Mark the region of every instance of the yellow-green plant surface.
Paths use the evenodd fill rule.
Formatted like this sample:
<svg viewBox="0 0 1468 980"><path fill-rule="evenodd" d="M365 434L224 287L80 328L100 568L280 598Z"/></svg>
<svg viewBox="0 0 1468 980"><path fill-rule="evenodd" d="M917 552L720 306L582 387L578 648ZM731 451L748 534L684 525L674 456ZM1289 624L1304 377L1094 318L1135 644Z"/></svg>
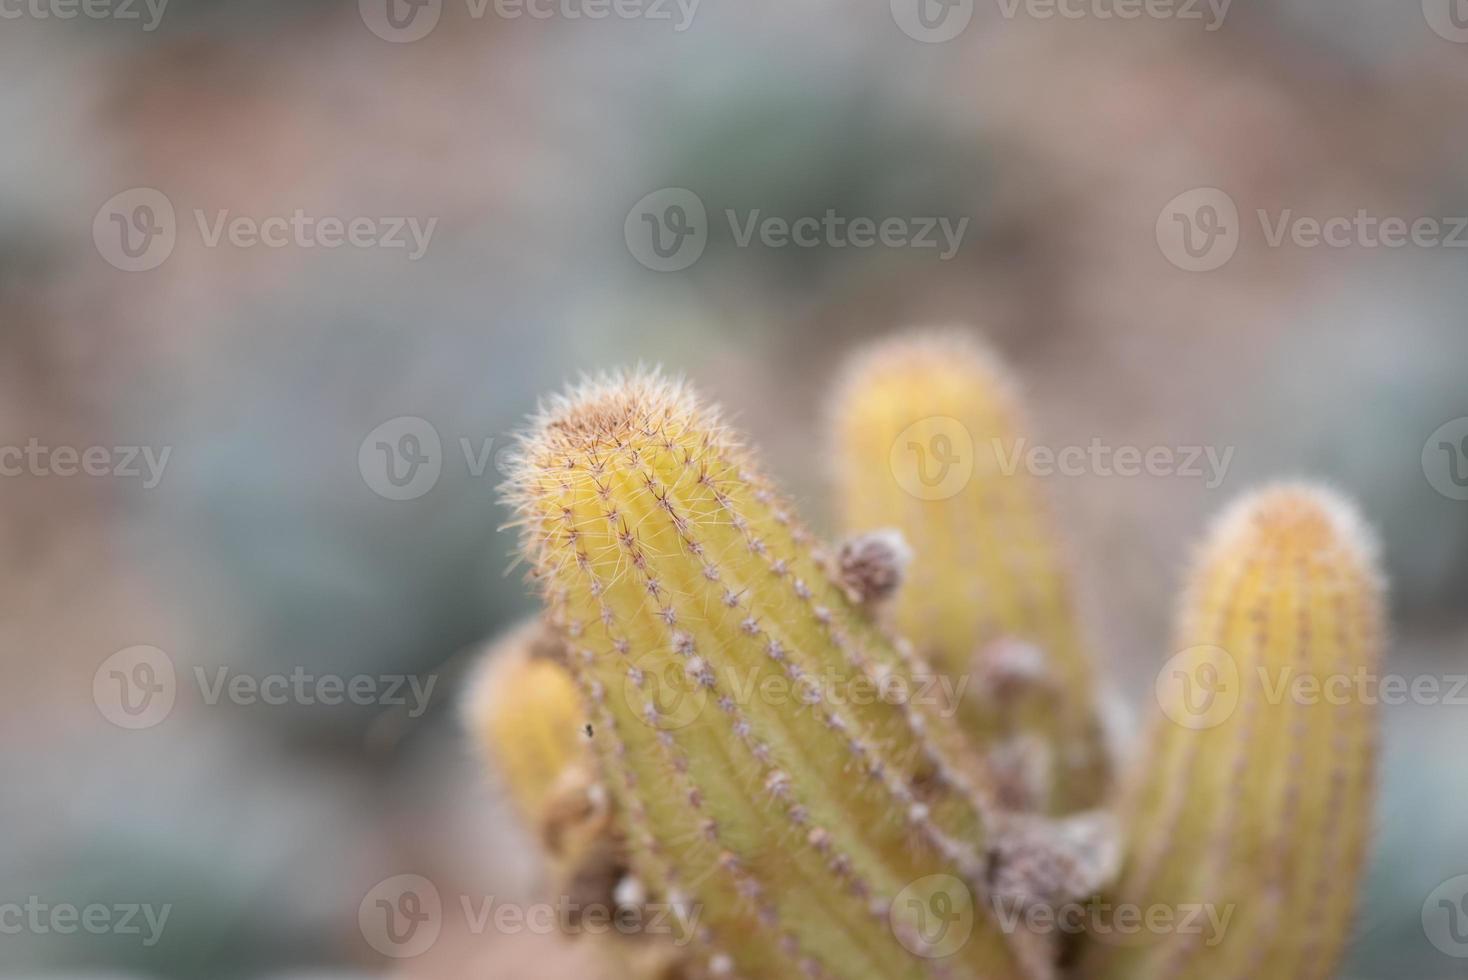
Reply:
<svg viewBox="0 0 1468 980"><path fill-rule="evenodd" d="M1128 838L1126 866L1112 902L1182 914L1200 906L1225 927L1153 930L1127 939L1109 928L1090 939L1077 976L1105 980L1331 977L1353 924L1353 911L1371 823L1376 726L1373 700L1357 684L1377 672L1381 643L1381 588L1370 540L1348 504L1308 486L1281 486L1244 499L1224 515L1202 548L1181 613L1175 654L1156 682L1161 711L1123 815Z"/></svg>
<svg viewBox="0 0 1468 980"><path fill-rule="evenodd" d="M555 901L566 900L577 915L646 916L635 904L640 890L628 874L625 846L591 748L584 705L563 658L566 650L554 632L537 617L513 630L486 652L465 704L466 723L482 756L525 822L537 834L549 860L549 886ZM683 957L671 936L606 930L579 937L591 943L607 977L619 980L672 980L679 975Z"/></svg>
<svg viewBox="0 0 1468 980"><path fill-rule="evenodd" d="M546 815L568 783L588 779L594 762L585 730L586 714L574 682L566 668L547 653L558 644L537 618L518 627L494 645L485 657L465 706L466 722L483 759L500 780L525 821L543 834Z"/></svg>
<svg viewBox="0 0 1468 980"><path fill-rule="evenodd" d="M1020 958L986 909L968 909L973 934L954 949L933 948L924 899L962 879L962 894L982 895L990 786L955 725L925 705L870 696L917 672L909 654L882 634L829 577L829 562L724 423L680 384L642 374L590 382L547 405L524 442L511 489L528 555L552 616L569 641L571 666L591 710L595 745L617 803L638 873L649 889L682 910L706 973L750 978L942 976L1000 978L1022 976Z"/></svg>
<svg viewBox="0 0 1468 980"><path fill-rule="evenodd" d="M897 596L892 614L897 631L916 645L920 653L951 677L968 679L960 715L969 733L1004 757L1021 744L1006 744L1017 738L1041 748L1017 764L1036 768L1042 796L1033 805L1060 813L1095 806L1103 799L1110 780L1108 752L1095 715L1095 674L1080 640L1067 571L1041 484L1023 465L1023 453L1034 443L1008 372L987 350L965 334L953 331L905 336L875 344L852 358L838 387L830 420L840 524L852 534L890 526L902 531L915 555L906 585ZM1016 663L1013 651L1027 647L1036 657Z"/></svg>
<svg viewBox="0 0 1468 980"><path fill-rule="evenodd" d="M780 980L932 977L1121 980L1330 977L1349 936L1371 818L1376 720L1369 688L1381 655L1383 591L1370 538L1350 506L1319 488L1287 484L1249 496L1225 513L1201 548L1179 618L1175 653L1156 677L1158 717L1114 811L1048 819L1109 800L1110 756L1096 719L1094 675L1080 644L1063 563L1038 482L1022 466L1026 429L1007 375L981 347L957 335L925 335L875 346L854 360L834 401L834 443L846 544L832 554L817 545L730 430L684 386L645 372L591 381L548 403L524 441L509 492L557 647L554 662L519 658L471 715L490 754L502 758L512 794L546 826L568 799L600 803L601 832L566 858L572 875L600 878L615 905L668 903L678 914L674 944L607 945L611 962L652 951L657 968L684 975ZM925 653L955 680L971 680L955 720L949 703L922 699ZM1075 898L1088 932L1066 946L1025 913L1045 910L1074 923ZM554 771L583 773L573 793Z"/></svg>

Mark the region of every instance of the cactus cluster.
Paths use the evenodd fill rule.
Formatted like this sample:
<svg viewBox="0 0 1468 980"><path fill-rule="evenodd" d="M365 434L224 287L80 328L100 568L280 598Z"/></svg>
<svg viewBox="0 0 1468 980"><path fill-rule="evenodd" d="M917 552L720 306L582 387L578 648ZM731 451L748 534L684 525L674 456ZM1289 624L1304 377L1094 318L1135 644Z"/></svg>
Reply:
<svg viewBox="0 0 1468 980"><path fill-rule="evenodd" d="M953 331L884 342L852 358L833 397L829 438L842 540L829 546L805 527L734 431L685 384L646 370L591 379L546 402L524 436L507 493L545 613L490 652L468 708L473 736L550 853L555 888L594 892L622 910L662 906L673 924L642 960L610 948L621 976L781 978L1155 978L1329 975L1348 935L1369 822L1375 720L1368 704L1282 697L1275 676L1349 674L1373 664L1380 648L1381 588L1359 519L1333 495L1303 485L1268 488L1235 504L1208 538L1180 613L1176 651L1157 680L1158 717L1134 764L1118 766L1098 719L1097 668L1082 644L1060 546L1039 480L1003 463L1001 447L1027 433L1015 389L997 360L969 336ZM1118 919L1128 910L1169 915L1170 928L1130 929ZM1212 915L1215 932L1182 928L1177 921L1195 907Z"/></svg>

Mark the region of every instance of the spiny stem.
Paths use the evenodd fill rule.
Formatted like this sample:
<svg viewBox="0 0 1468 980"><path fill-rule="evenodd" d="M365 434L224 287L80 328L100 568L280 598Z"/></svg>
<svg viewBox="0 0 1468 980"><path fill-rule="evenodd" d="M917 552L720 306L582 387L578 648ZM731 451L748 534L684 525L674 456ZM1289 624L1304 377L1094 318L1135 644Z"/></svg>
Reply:
<svg viewBox="0 0 1468 980"><path fill-rule="evenodd" d="M548 405L524 442L509 494L523 519L523 545L553 615L569 640L572 667L598 719L594 742L617 795L638 869L656 892L686 898L709 971L749 977L1022 977L1016 952L983 907L968 942L945 959L922 956L916 909L895 907L892 898L926 875L949 873L982 895L991 786L957 728L935 706L874 696L886 686L915 692L920 662L865 619L830 573L831 564L725 426L683 386L650 374L593 381Z"/></svg>
<svg viewBox="0 0 1468 980"><path fill-rule="evenodd" d="M1195 907L1214 917L1210 929L1169 931L1120 944L1114 931L1103 930L1089 937L1079 975L1097 978L1303 978L1331 976L1349 931L1370 828L1377 719L1373 699L1342 683L1371 676L1380 660L1383 592L1371 542L1353 508L1327 492L1308 486L1280 486L1250 496L1225 513L1202 549L1180 620L1177 655L1166 663L1156 685L1161 708L1146 760L1136 773L1124 813L1129 831L1127 865L1112 902L1168 910L1177 916Z"/></svg>
<svg viewBox="0 0 1468 980"><path fill-rule="evenodd" d="M965 729L1009 764L1016 758L1019 738L1035 770L1015 793L1017 800L1039 788L1044 798L1031 802L1060 813L1096 806L1108 789L1110 761L1096 716L1093 670L1080 642L1068 581L1056 535L1037 479L1016 463L1029 435L1010 374L992 355L965 333L950 331L907 335L875 344L851 358L832 403L831 435L840 520L849 534L891 526L900 530L915 553L909 579L894 601L894 624L928 660L953 677L976 680L961 704ZM1003 650L1018 641L1037 652L1043 673L1029 694L987 697Z"/></svg>

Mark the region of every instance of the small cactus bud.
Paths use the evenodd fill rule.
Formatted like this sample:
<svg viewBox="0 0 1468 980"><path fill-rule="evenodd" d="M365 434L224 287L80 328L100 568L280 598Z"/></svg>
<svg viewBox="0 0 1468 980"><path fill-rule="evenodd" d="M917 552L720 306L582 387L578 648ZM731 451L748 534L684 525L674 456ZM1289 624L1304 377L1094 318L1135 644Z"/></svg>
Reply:
<svg viewBox="0 0 1468 980"><path fill-rule="evenodd" d="M1380 658L1383 610L1373 545L1354 509L1332 494L1307 486L1277 486L1246 498L1225 513L1200 551L1177 632L1180 650L1156 679L1160 706L1145 763L1135 774L1123 811L1128 835L1125 866L1112 903L1165 908L1179 916L1189 908L1204 908L1225 930L1176 930L1121 944L1112 932L1087 937L1079 975L1098 980L1204 980L1231 975L1281 980L1331 977L1349 931L1370 828L1377 717L1372 696L1322 697L1318 692L1351 690L1335 682L1373 675Z"/></svg>
<svg viewBox="0 0 1468 980"><path fill-rule="evenodd" d="M1050 743L1034 735L1021 734L995 744L990 750L987 757L995 786L997 802L1006 810L1021 812L1037 812L1049 809L1049 795L1052 791L1054 762Z"/></svg>
<svg viewBox="0 0 1468 980"><path fill-rule="evenodd" d="M1114 816L1103 812L1093 811L1056 820L1032 815L1009 816L996 825L990 847L990 887L996 900L1022 908L1038 905L1055 907L1087 898L1111 883L1120 863L1120 835Z"/></svg>
<svg viewBox="0 0 1468 980"><path fill-rule="evenodd" d="M912 553L900 531L886 529L854 536L843 542L838 553L838 575L853 602L859 604L874 604L884 601L897 591L912 560Z"/></svg>
<svg viewBox="0 0 1468 980"><path fill-rule="evenodd" d="M960 713L966 728L982 742L1001 741L1026 731L1038 734L1055 746L1054 809L1061 812L1096 806L1109 786L1109 763L1095 713L1093 671L1080 643L1067 577L1038 479L1008 460L1026 434L1013 381L996 359L969 336L956 331L905 336L876 343L850 360L833 402L831 439L841 525L848 530L892 526L903 532L915 555L908 582L893 602L894 625L939 670L958 678L972 670L971 654L1005 638L1031 644L1043 653L1056 685L1056 695L1042 703L1027 701L1020 711L1001 712L976 690L963 699Z"/></svg>
<svg viewBox="0 0 1468 980"><path fill-rule="evenodd" d="M550 403L525 438L508 493L522 525L522 546L554 619L570 639L572 669L594 715L595 745L614 794L639 879L687 909L705 972L743 978L1024 977L1014 949L986 907L971 919L972 933L941 961L916 953L906 922L918 913L891 900L911 884L944 875L982 890L991 793L981 762L949 720L917 703L865 696L880 672L911 680L918 666L848 599L829 562L723 422L684 386L647 373L593 381Z"/></svg>

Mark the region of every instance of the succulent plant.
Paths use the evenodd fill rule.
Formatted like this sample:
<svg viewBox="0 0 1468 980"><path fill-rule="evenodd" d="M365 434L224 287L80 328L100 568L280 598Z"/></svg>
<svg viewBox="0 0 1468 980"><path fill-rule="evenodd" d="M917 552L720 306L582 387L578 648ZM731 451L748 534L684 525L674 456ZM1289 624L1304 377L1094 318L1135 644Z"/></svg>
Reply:
<svg viewBox="0 0 1468 980"><path fill-rule="evenodd" d="M1159 716L1126 798L1127 865L1111 896L1117 905L1194 910L1233 921L1204 930L1170 930L1141 942L1109 928L1084 953L1082 976L1098 978L1330 977L1352 928L1356 886L1362 873L1372 816L1376 730L1375 701L1351 688L1377 671L1382 632L1381 585L1370 539L1352 508L1333 494L1306 486L1281 485L1240 500L1219 519L1199 554L1178 624L1177 652L1158 675Z"/></svg>
<svg viewBox="0 0 1468 980"><path fill-rule="evenodd" d="M1095 669L1083 649L1062 552L1038 478L1005 460L1021 448L1027 433L1016 389L995 357L969 337L949 330L877 343L853 358L838 386L829 419L841 527L853 533L876 527L898 528L916 554L908 585L894 600L893 625L936 667L952 677L972 680L960 705L964 725L983 745L992 747L995 771L1017 775L1009 787L1015 803L1063 812L1098 805L1109 783L1110 760L1097 717Z"/></svg>
<svg viewBox="0 0 1468 980"><path fill-rule="evenodd" d="M995 442L1024 433L1015 392L995 359L960 334L889 342L856 357L834 399L832 442L845 540L829 547L806 529L729 426L685 384L644 371L593 378L546 403L525 434L508 493L546 616L502 644L476 685L468 717L478 740L552 851L558 888L595 879L616 906L669 909L675 970L687 977L969 978L1290 976L1327 973L1345 941L1369 823L1374 718L1364 702L1305 704L1268 683L1270 671L1343 674L1372 666L1380 645L1380 588L1360 523L1337 498L1301 485L1268 490L1242 500L1218 525L1200 559L1179 630L1180 652L1158 677L1160 719L1120 790L1112 786L1111 755L1097 720L1096 667L1085 657L1039 481L999 463ZM1168 928L1128 929L1122 915L1129 910L1169 912ZM1194 908L1215 911L1216 933L1184 929L1176 920ZM565 813L580 830L576 848L562 841Z"/></svg>
<svg viewBox="0 0 1468 980"><path fill-rule="evenodd" d="M614 835L609 803L584 726L584 712L573 680L564 667L564 647L550 627L536 618L513 629L485 654L466 703L466 718L474 741L524 823L534 831L541 846L559 871L579 869L589 863L586 855Z"/></svg>
<svg viewBox="0 0 1468 980"><path fill-rule="evenodd" d="M550 892L567 899L561 908L566 931L576 931L577 919L593 909L611 915L632 900L627 892L636 879L630 876L626 843L619 828L590 743L591 739L577 687L565 665L566 647L552 629L538 617L515 628L485 651L465 703L465 719L474 743L523 823L534 832L547 862ZM656 980L677 975L682 956L671 940L630 923L593 933L608 975L623 980Z"/></svg>

